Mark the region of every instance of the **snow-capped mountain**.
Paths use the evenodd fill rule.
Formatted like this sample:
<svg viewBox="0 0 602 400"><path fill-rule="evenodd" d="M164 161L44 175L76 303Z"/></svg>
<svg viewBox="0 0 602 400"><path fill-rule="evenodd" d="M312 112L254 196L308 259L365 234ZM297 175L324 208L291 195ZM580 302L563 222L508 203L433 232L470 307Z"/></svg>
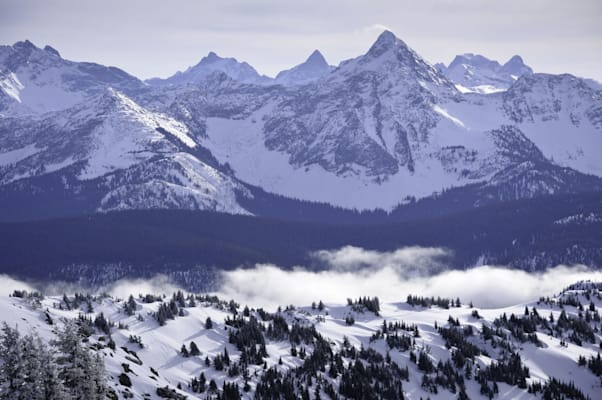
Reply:
<svg viewBox="0 0 602 400"><path fill-rule="evenodd" d="M328 65L322 54L316 49L308 58L306 61L288 70L281 71L275 78L275 82L284 85L301 85L309 83L319 79L331 72L335 67Z"/></svg>
<svg viewBox="0 0 602 400"><path fill-rule="evenodd" d="M523 60L520 56L516 55L509 59L506 63L502 65L498 62L487 58L481 55L469 54L457 55L447 68L443 63L437 64L437 68L447 77L457 85L458 89L463 92L492 93L507 90L520 76L533 74L533 70L529 66L525 65Z"/></svg>
<svg viewBox="0 0 602 400"><path fill-rule="evenodd" d="M97 64L84 62L74 62L63 59L57 51L48 45L42 50L28 40L22 42L18 42L11 46L0 46L0 116L7 117L20 114L38 114L50 111L62 110L83 102L89 97L103 92L108 87L130 94L144 89L144 84L140 80L115 67L108 67Z"/></svg>
<svg viewBox="0 0 602 400"><path fill-rule="evenodd" d="M291 197L363 209L378 207L390 209L406 197L424 197L443 189L488 181L498 172L532 159L520 150L520 142L538 139L539 124L520 125L499 111L510 96L494 96L462 95L450 81L389 32L384 32L365 55L346 62L322 80L296 89L270 93L262 102L261 96L254 96L259 103L245 103L245 114L238 114L236 120L215 115L207 117L207 138L201 141L222 162L228 162L239 178L268 191ZM558 124L553 131L546 128L550 136L561 135L568 130L578 130L590 140L602 146L590 116L600 100L599 94L590 91L578 111L587 126L576 126L559 115ZM564 155L572 150L556 148L543 154L544 165L552 158L585 173L601 174L599 162L595 170L581 164L593 154L595 146L588 146L590 153L586 150L570 159ZM499 135L494 134L501 129L507 142L517 141L511 151L500 149ZM542 74L534 80L547 79ZM551 188L542 193L555 193ZM198 114L192 107L188 112ZM260 92L267 95L268 88Z"/></svg>
<svg viewBox="0 0 602 400"><path fill-rule="evenodd" d="M51 175L61 176L61 190L74 196L86 186L92 185L101 193L91 208L102 211L130 208L175 208L212 209L236 213L245 212L235 201L235 190L242 190L242 186L233 179L199 159L199 146L190 135L185 125L164 115L148 111L123 94L108 88L106 92L60 112L46 114L38 119L6 118L0 120L0 147L4 150L0 155L1 184L8 187L15 182Z"/></svg>
<svg viewBox="0 0 602 400"><path fill-rule="evenodd" d="M24 385L8 385L4 388L13 399L35 389L36 376L28 373L27 365L41 356L27 346L9 345L35 334L42 338L35 346L54 350L46 362L46 368L69 372L70 364L61 357L66 332L73 332L71 345L81 353L79 368L87 368L88 352L99 356L106 373L96 372L102 379L96 385L116 398L149 399L170 398L176 400L210 398L236 399L337 398L438 399L461 398L481 399L502 396L515 399L559 398L592 399L599 398L602 367L600 359L600 284L586 282L572 285L555 296L542 292L539 301L499 309L479 307L463 300L408 295L396 303L382 302L377 298L348 299L347 303L324 303L318 298L313 305L290 305L273 313L221 299L215 296L174 293L165 298L155 293L142 293L120 299L109 296L73 295L43 297L38 293L15 291L14 297L0 297L0 314L7 325L2 329L1 357L15 357L20 363L9 363L0 374L12 373L13 382L23 378ZM64 382L66 390L78 390L63 374L57 374L45 384ZM86 382L89 377L80 377L80 382Z"/></svg>
<svg viewBox="0 0 602 400"><path fill-rule="evenodd" d="M269 78L262 76L250 65L246 62L240 62L233 58L223 58L219 56L214 52L210 52L207 56L202 58L200 62L182 72L179 71L174 75L166 79L154 78L146 82L152 85L179 85L194 84L198 83L210 75L216 72L224 73L233 79L242 83L263 84L270 82Z"/></svg>
<svg viewBox="0 0 602 400"><path fill-rule="evenodd" d="M245 212L240 195L249 200L256 189L285 197L362 210L378 208L390 210L407 201L435 196L450 188L466 188L466 201L474 205L494 201L602 189L602 167L596 150L602 147L602 93L586 80L569 75L532 74L517 56L502 66L479 56L470 57L471 65L509 77L507 91L492 94L468 93L390 32L383 32L365 54L344 62L332 71L319 52L314 52L305 63L282 73L276 81L262 77L248 64L210 54L197 65L168 79L144 83L116 68L63 60L53 48L39 49L27 41L0 48L1 82L0 193L19 193L17 208L28 192L54 197L65 180L72 189L66 197L91 204L85 210L136 208L182 208Z"/></svg>

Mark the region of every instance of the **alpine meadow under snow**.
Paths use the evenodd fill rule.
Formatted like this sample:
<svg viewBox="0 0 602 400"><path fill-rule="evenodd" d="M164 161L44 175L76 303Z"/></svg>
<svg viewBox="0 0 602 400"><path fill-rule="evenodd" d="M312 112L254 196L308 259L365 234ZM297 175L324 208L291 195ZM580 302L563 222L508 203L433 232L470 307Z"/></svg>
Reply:
<svg viewBox="0 0 602 400"><path fill-rule="evenodd" d="M332 66L319 49L311 52L303 62L268 78L246 62L211 51L197 63L166 78L140 79L116 67L64 59L57 49L23 40L0 48L0 400L235 399L600 399L602 395L602 157L602 84L583 76L537 73L517 54L502 62L472 52L456 56L449 65L430 63L387 29L363 54Z"/></svg>

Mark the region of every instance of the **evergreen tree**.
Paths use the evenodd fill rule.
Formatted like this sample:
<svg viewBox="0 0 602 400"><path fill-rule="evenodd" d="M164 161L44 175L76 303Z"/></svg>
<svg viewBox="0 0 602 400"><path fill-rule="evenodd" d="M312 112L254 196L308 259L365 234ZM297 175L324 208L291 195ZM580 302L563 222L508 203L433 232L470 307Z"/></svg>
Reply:
<svg viewBox="0 0 602 400"><path fill-rule="evenodd" d="M130 295L127 302L125 303L124 304L124 312L128 315L130 316L134 314L136 310L136 302L133 296L131 295Z"/></svg>
<svg viewBox="0 0 602 400"><path fill-rule="evenodd" d="M0 341L0 358L2 362L0 366L0 399L22 399L20 391L24 383L23 368L23 363L20 342L20 337L19 332L15 329L11 328L4 322L2 328L2 335Z"/></svg>
<svg viewBox="0 0 602 400"><path fill-rule="evenodd" d="M55 361L52 351L45 345L41 346L40 357L41 363L44 367L43 374L43 379L44 395L42 398L46 400L64 400L68 399L68 394L60 377L60 372L58 366ZM41 339L37 338L37 340L41 342ZM103 367L103 374L104 372L104 365Z"/></svg>
<svg viewBox="0 0 602 400"><path fill-rule="evenodd" d="M0 341L0 399L23 400L66 400L70 398L62 383L52 352L36 333L21 337L18 331L4 324Z"/></svg>
<svg viewBox="0 0 602 400"><path fill-rule="evenodd" d="M66 321L63 328L59 330L57 334L58 338L54 343L59 351L59 355L57 360L60 367L60 371L59 375L68 391L72 397L77 399L98 400L104 400L107 390L104 381L104 367L102 359L98 355L94 356L82 345L77 326L74 321Z"/></svg>
<svg viewBox="0 0 602 400"><path fill-rule="evenodd" d="M200 351L198 347L194 341L191 341L190 346L190 350L189 354L192 356L196 356L200 355Z"/></svg>
<svg viewBox="0 0 602 400"><path fill-rule="evenodd" d="M41 346L41 342L39 342L31 335L26 335L19 342L22 362L23 381L24 383L21 388L20 393L23 399L40 400L44 399L44 391L43 366L40 358Z"/></svg>

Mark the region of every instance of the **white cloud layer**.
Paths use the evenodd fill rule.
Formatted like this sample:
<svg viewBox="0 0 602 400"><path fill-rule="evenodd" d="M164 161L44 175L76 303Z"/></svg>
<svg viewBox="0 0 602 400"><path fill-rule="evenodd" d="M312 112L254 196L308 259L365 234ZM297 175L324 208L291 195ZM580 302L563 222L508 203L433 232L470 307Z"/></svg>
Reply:
<svg viewBox="0 0 602 400"><path fill-rule="evenodd" d="M442 270L440 259L446 254L445 250L430 248L406 248L391 252L380 253L353 247L345 247L339 250L318 252L316 256L329 264L331 268L325 271L314 272L300 267L287 271L274 265L264 264L251 269L240 269L224 272L221 296L232 298L242 303L260 307L273 308L279 305L307 305L319 300L329 303L342 303L348 298L356 298L360 296L378 296L383 302L404 302L408 294L449 297L459 297L465 302L472 301L477 307L492 308L508 306L535 300L542 296L550 296L572 283L582 280L602 281L602 271L594 271L585 266L559 266L535 273L495 266L481 266L465 270Z"/></svg>
<svg viewBox="0 0 602 400"><path fill-rule="evenodd" d="M170 295L176 291L181 289L178 285L174 284L166 275L157 275L150 279L123 279L116 282L103 290L101 290L116 297L124 299L128 297L130 294L136 296L139 294Z"/></svg>

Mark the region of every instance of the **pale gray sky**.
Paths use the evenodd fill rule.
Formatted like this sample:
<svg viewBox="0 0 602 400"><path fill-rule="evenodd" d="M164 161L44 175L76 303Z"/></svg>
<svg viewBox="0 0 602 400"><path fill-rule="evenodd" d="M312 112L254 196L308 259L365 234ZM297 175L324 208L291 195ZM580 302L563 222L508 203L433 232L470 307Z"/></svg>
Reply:
<svg viewBox="0 0 602 400"><path fill-rule="evenodd" d="M350 0L223 0L219 1L189 0L0 0L0 44L9 44L28 38L40 47L49 44L59 50L64 58L118 66L141 78L157 76L165 77L196 63L210 51L249 62L261 73L273 76L279 71L300 63L317 47L332 65L364 53L384 27L388 28L430 62L450 62L456 54L474 52L504 62L514 54L520 54L537 72L570 73L602 81L602 0L423 0L419 1L389 0L354 1Z"/></svg>

